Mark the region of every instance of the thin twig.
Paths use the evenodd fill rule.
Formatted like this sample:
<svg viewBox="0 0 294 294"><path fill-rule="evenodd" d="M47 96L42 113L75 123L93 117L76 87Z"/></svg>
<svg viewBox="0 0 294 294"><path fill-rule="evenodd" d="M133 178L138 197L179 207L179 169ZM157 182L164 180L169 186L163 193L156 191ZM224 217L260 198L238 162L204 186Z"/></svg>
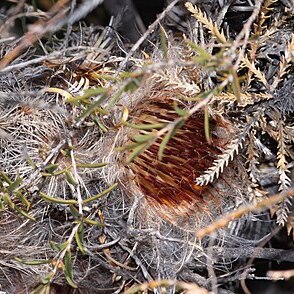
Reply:
<svg viewBox="0 0 294 294"><path fill-rule="evenodd" d="M84 56L85 56L89 53L98 52L102 52L101 48L92 47L88 46L73 46L75 47L66 48L62 50L56 51L53 52L45 56L38 57L27 61L11 65L6 67L2 69L0 69L0 75L5 74L8 72L15 70L20 69L49 60L53 60L57 58L62 56L63 54L69 52L74 51L81 52L77 55L73 53L74 54L74 58L73 56L66 58L65 57L60 60L60 64L65 64L71 61L71 63L74 59L78 59Z"/></svg>
<svg viewBox="0 0 294 294"><path fill-rule="evenodd" d="M202 288L195 284L189 283L173 280L166 280L162 279L164 280L156 280L141 284L142 285L135 286L126 291L125 294L133 294L137 293L151 289L154 289L160 287L171 287L175 286L177 289L181 290L185 290L185 294L207 294L209 293L206 289Z"/></svg>
<svg viewBox="0 0 294 294"><path fill-rule="evenodd" d="M293 188L289 190L278 194L273 195L255 204L244 205L240 207L235 211L232 212L217 220L210 225L202 229L196 230L195 234L198 239L201 239L208 235L209 235L217 230L225 227L232 221L241 217L246 214L251 212L255 212L265 208L269 208L269 207L290 197L294 197L294 188Z"/></svg>
<svg viewBox="0 0 294 294"><path fill-rule="evenodd" d="M122 71L132 55L137 51L140 46L147 38L156 28L160 23L161 21L166 15L180 0L173 0L156 19L149 27L147 30L133 46L130 51L124 59L117 71L116 75L117 75Z"/></svg>

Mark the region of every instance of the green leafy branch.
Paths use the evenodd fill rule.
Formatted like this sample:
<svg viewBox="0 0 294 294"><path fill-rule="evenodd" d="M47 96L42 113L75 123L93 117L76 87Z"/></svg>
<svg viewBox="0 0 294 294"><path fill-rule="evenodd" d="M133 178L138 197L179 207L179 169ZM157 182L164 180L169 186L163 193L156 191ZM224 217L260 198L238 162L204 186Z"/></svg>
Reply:
<svg viewBox="0 0 294 294"><path fill-rule="evenodd" d="M35 219L32 215L28 214L31 207L31 202L27 198L22 190L17 188L22 184L23 180L19 175L15 180L10 179L4 172L0 172L0 211L3 210L7 207L25 217L30 220L35 221Z"/></svg>
<svg viewBox="0 0 294 294"><path fill-rule="evenodd" d="M101 226L100 222L81 216L78 211L73 204L70 203L70 210L73 215L77 219L73 222L73 226L74 225L70 234L66 241L62 243L58 243L51 241L50 246L53 251L57 252L54 258L49 259L31 260L24 260L16 257L16 261L26 265L35 266L49 264L53 269L46 275L41 278L41 282L39 286L31 292L36 294L43 293L47 293L50 289L50 285L53 281L56 275L60 271L62 271L67 282L72 288L77 288L77 285L74 281L74 277L72 259L72 247L74 240L79 250L83 255L87 254L87 251L84 245L84 228L85 224L96 226Z"/></svg>

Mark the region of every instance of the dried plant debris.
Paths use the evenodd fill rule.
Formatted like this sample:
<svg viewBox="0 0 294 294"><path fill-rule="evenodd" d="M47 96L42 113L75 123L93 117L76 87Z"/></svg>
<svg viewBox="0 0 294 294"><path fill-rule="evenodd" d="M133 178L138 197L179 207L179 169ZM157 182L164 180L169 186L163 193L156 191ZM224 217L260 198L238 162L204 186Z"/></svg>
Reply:
<svg viewBox="0 0 294 294"><path fill-rule="evenodd" d="M112 25L106 28L77 22L103 1L86 1L76 4L59 0L45 11L39 2L20 1L19 5L1 6L0 11L8 16L1 25L0 60L0 290L6 293L139 293L143 291L177 293L236 292L247 287L242 281L256 280L254 258L270 263L281 262L293 267L293 197L294 73L293 1L195 1L186 4L182 1L167 1L167 8L130 51ZM19 40L11 24L17 25L18 13L23 13L26 20L34 24L25 28L27 32ZM47 34L36 29L46 27Z"/></svg>

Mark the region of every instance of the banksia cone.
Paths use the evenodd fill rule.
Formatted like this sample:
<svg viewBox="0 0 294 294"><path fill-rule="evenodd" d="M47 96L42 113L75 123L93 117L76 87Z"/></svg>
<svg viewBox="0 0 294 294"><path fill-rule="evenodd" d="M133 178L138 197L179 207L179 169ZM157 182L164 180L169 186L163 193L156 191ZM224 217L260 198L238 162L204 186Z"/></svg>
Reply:
<svg viewBox="0 0 294 294"><path fill-rule="evenodd" d="M73 149L80 178L79 181L91 182L92 176L96 169L92 169L84 166L85 163L96 163L95 148L96 138L88 137L89 131L94 137L99 135L99 131L93 126L83 126L80 128L74 128L66 121L71 117L71 113L66 111L65 107L57 106L54 102L49 100L32 101L29 97L27 101L13 101L9 103L0 105L0 130L2 129L0 136L1 147L3 150L0 155L0 170L8 175L13 179L17 177L27 180L38 167L43 175L31 179L37 187L42 185L47 194L54 195L66 192L68 184L68 175L72 175L72 160L69 154L69 150ZM68 146L70 141L73 146ZM46 158L51 158L49 162ZM47 165L43 165L47 160ZM58 171L67 171L62 173Z"/></svg>
<svg viewBox="0 0 294 294"><path fill-rule="evenodd" d="M35 169L28 163L28 159L38 165L42 161L42 149L44 150L46 144L53 144L53 138L62 132L62 127L64 116L50 104L50 108L54 111L49 110L49 104L43 101L36 102L32 100L24 101L12 101L14 100L0 104L0 123L2 130L4 136L1 137L1 146L3 150L0 155L1 162L0 165L1 170L14 176L18 173L25 178Z"/></svg>
<svg viewBox="0 0 294 294"><path fill-rule="evenodd" d="M216 159L220 158L226 151L232 140L238 133L231 123L220 115L212 115L209 121L210 142L205 134L205 116L202 108L186 119L183 124L169 140L164 149L163 157L159 159L159 151L164 135L157 138L149 146L130 161L129 159L136 149L137 138L158 134L157 124L165 125L179 119L179 115L175 109L176 97L181 95L176 89L172 91L157 87L139 98L136 97L129 109L129 118L127 126L122 127L117 135L117 147L125 146L125 151L118 154L115 160L122 172L118 176L126 190L128 195L141 195L143 199L141 203L143 208L142 214L156 215L168 221L181 227L191 228L191 224L199 226L204 225L221 213L224 203L240 195L239 190L236 186L238 181L232 178L235 172L232 167L226 168L224 173L215 182L197 186L195 180L214 165ZM154 125L152 130L138 130L136 126L143 126Z"/></svg>

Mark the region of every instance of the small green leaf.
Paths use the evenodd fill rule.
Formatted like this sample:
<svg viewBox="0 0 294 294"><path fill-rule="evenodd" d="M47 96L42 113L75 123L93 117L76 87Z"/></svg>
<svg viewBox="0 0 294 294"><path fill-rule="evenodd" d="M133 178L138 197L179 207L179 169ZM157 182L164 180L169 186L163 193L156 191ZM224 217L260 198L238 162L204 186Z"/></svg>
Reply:
<svg viewBox="0 0 294 294"><path fill-rule="evenodd" d="M43 284L47 284L51 282L51 281L54 276L54 272L50 272L50 273L41 278L41 281Z"/></svg>
<svg viewBox="0 0 294 294"><path fill-rule="evenodd" d="M67 169L65 172L67 182L72 185L76 185L74 186L78 185L78 184L71 172L70 173Z"/></svg>
<svg viewBox="0 0 294 294"><path fill-rule="evenodd" d="M128 127L135 129L144 130L161 129L167 125L164 123L148 124L131 124L126 122L125 125Z"/></svg>
<svg viewBox="0 0 294 294"><path fill-rule="evenodd" d="M14 194L17 196L26 207L27 210L30 208L31 204L28 200L20 191L16 191Z"/></svg>
<svg viewBox="0 0 294 294"><path fill-rule="evenodd" d="M108 110L112 109L113 107L117 102L120 98L123 93L125 92L124 87L123 87L119 89L118 90L118 91L114 93L108 102L108 104L106 108Z"/></svg>
<svg viewBox="0 0 294 294"><path fill-rule="evenodd" d="M11 192L12 192L19 187L22 183L23 179L19 177L20 178L18 178L8 186L8 190Z"/></svg>
<svg viewBox="0 0 294 294"><path fill-rule="evenodd" d="M107 194L117 187L118 184L116 183L114 184L100 193L92 197L86 199L82 202L83 204L86 203L96 200Z"/></svg>
<svg viewBox="0 0 294 294"><path fill-rule="evenodd" d="M83 218L83 221L88 224L100 227L102 227L102 224L100 222L93 220L92 220L88 218Z"/></svg>
<svg viewBox="0 0 294 294"><path fill-rule="evenodd" d="M63 251L64 250L65 250L69 243L67 242L69 241L66 241L62 243L58 244L58 243L54 241L50 241L49 244L52 250L59 252Z"/></svg>
<svg viewBox="0 0 294 294"><path fill-rule="evenodd" d="M81 221L77 231L80 235L81 233L81 237L83 235L84 231L84 225L82 221Z"/></svg>
<svg viewBox="0 0 294 294"><path fill-rule="evenodd" d="M54 173L42 173L42 176L51 176L49 177L53 176L57 176L60 175L64 173L70 169L71 169L72 165L70 165L64 169L58 171Z"/></svg>
<svg viewBox="0 0 294 294"><path fill-rule="evenodd" d="M212 89L205 92L203 92L199 94L195 97L190 97L192 98L186 97L185 100L188 101L196 101L198 102L210 96L215 95L216 95L221 92L222 88L220 87L216 87Z"/></svg>
<svg viewBox="0 0 294 294"><path fill-rule="evenodd" d="M70 242L66 241L65 242L58 244L57 245L58 249L59 247L59 251L63 251L64 250L68 247L69 243Z"/></svg>
<svg viewBox="0 0 294 294"><path fill-rule="evenodd" d="M55 203L65 204L68 205L72 204L76 204L78 203L77 201L72 199L68 200L65 199L52 197L42 192L40 192L41 197L45 199L44 200Z"/></svg>
<svg viewBox="0 0 294 294"><path fill-rule="evenodd" d="M84 102L88 100L89 98L94 96L103 94L107 93L108 89L106 88L99 87L95 88L91 88L86 90L84 90L84 94L80 96L78 96L71 98L67 99L66 102L76 104L80 102Z"/></svg>
<svg viewBox="0 0 294 294"><path fill-rule="evenodd" d="M77 166L79 168L98 168L103 167L107 165L107 163L78 163Z"/></svg>
<svg viewBox="0 0 294 294"><path fill-rule="evenodd" d="M71 254L70 250L67 250L64 257L65 272L66 276L70 277L71 279L73 278L72 265Z"/></svg>
<svg viewBox="0 0 294 294"><path fill-rule="evenodd" d="M15 256L15 260L20 263L27 265L35 265L50 264L51 262L51 260L24 260L20 258L16 257Z"/></svg>
<svg viewBox="0 0 294 294"><path fill-rule="evenodd" d="M4 205L2 197L0 197L0 210L3 210L4 209Z"/></svg>
<svg viewBox="0 0 294 294"><path fill-rule="evenodd" d="M49 244L52 250L57 251L61 250L60 249L58 246L58 243L57 243L53 241L49 241Z"/></svg>
<svg viewBox="0 0 294 294"><path fill-rule="evenodd" d="M71 278L65 274L65 277L67 282L71 287L76 289L77 288L79 287L73 282L72 278Z"/></svg>
<svg viewBox="0 0 294 294"><path fill-rule="evenodd" d="M156 138L153 133L148 133L150 134L139 135L135 135L133 138L133 140L139 143L143 143L150 140L154 140L154 138Z"/></svg>
<svg viewBox="0 0 294 294"><path fill-rule="evenodd" d="M72 266L71 253L68 249L65 254L64 261L65 269L64 271L65 277L69 285L74 288L77 288L77 286L73 281L73 275Z"/></svg>
<svg viewBox="0 0 294 294"><path fill-rule="evenodd" d="M132 161L138 156L151 146L154 141L150 142L149 141L145 143L143 143L134 148L133 149L133 150L126 160L127 163L130 163Z"/></svg>
<svg viewBox="0 0 294 294"><path fill-rule="evenodd" d="M77 232L75 234L75 239L78 246L82 254L85 255L86 253L86 251L83 245L84 230L84 226L83 222L80 222Z"/></svg>
<svg viewBox="0 0 294 294"><path fill-rule="evenodd" d="M93 120L94 122L102 132L107 133L108 130L106 126L102 123L98 117L93 117ZM107 115L107 112L106 113Z"/></svg>
<svg viewBox="0 0 294 294"><path fill-rule="evenodd" d="M232 76L233 77L232 86L233 91L236 97L236 99L240 104L241 100L241 92L239 79L237 74L236 71L232 68L230 71L230 73Z"/></svg>
<svg viewBox="0 0 294 294"><path fill-rule="evenodd" d="M174 101L173 105L176 112L179 116L184 117L188 115L188 111L185 110L178 107L176 101Z"/></svg>
<svg viewBox="0 0 294 294"><path fill-rule="evenodd" d="M137 72L132 71L130 72L122 72L119 74L121 78L125 79L128 78L139 78L144 74L143 71L137 71Z"/></svg>
<svg viewBox="0 0 294 294"><path fill-rule="evenodd" d="M145 142L137 142L127 145L119 147L116 148L117 151L119 151L132 150L138 146L140 146Z"/></svg>
<svg viewBox="0 0 294 294"><path fill-rule="evenodd" d="M205 105L204 112L204 125L205 137L208 143L211 144L211 136L210 132L209 117L208 107L206 106Z"/></svg>
<svg viewBox="0 0 294 294"><path fill-rule="evenodd" d="M31 221L36 221L36 219L32 216L17 206L15 205L14 209L20 214L28 219L33 220Z"/></svg>
<svg viewBox="0 0 294 294"><path fill-rule="evenodd" d="M80 218L80 216L81 216L79 212L74 205L69 205L70 210L72 214L75 218Z"/></svg>
<svg viewBox="0 0 294 294"><path fill-rule="evenodd" d="M47 284L41 284L36 288L29 293L31 294L50 294L51 292L51 288L49 283Z"/></svg>
<svg viewBox="0 0 294 294"><path fill-rule="evenodd" d="M187 44L194 50L198 53L199 56L195 58L199 63L203 64L211 60L212 59L212 55L209 53L202 47L198 45L190 40L186 40Z"/></svg>
<svg viewBox="0 0 294 294"><path fill-rule="evenodd" d="M168 132L163 139L159 147L158 154L159 161L160 160L162 160L163 156L164 148L165 150L166 146L171 138L174 136L178 129L182 127L184 125L185 121L184 117L183 119L179 120L172 129L168 131Z"/></svg>
<svg viewBox="0 0 294 294"><path fill-rule="evenodd" d="M6 193L2 195L2 198L4 202L5 203L12 209L16 208L15 207L15 205L12 201L10 197L7 193Z"/></svg>
<svg viewBox="0 0 294 294"><path fill-rule="evenodd" d="M77 119L77 121L83 120L84 119L90 115L94 112L98 110L100 113L102 110L102 114L104 114L104 110L101 109L100 106L107 98L109 96L105 95L102 95L98 100L93 103L87 108L86 109Z"/></svg>
<svg viewBox="0 0 294 294"><path fill-rule="evenodd" d="M34 169L36 169L37 166L36 165L33 161L29 156L25 156L27 157L25 158L28 164Z"/></svg>
<svg viewBox="0 0 294 294"><path fill-rule="evenodd" d="M118 81L121 80L117 77L111 75L105 74L100 74L97 72L90 72L91 77L97 80L97 81L100 80L114 81Z"/></svg>
<svg viewBox="0 0 294 294"><path fill-rule="evenodd" d="M136 78L135 78L131 80L124 86L124 92L133 92L139 87L140 83L140 79Z"/></svg>
<svg viewBox="0 0 294 294"><path fill-rule="evenodd" d="M3 172L0 172L0 174L6 183L10 184L8 185L12 184L12 182L8 176Z"/></svg>
<svg viewBox="0 0 294 294"><path fill-rule="evenodd" d="M51 164L49 165L44 168L48 173L52 174L59 166L58 164Z"/></svg>

